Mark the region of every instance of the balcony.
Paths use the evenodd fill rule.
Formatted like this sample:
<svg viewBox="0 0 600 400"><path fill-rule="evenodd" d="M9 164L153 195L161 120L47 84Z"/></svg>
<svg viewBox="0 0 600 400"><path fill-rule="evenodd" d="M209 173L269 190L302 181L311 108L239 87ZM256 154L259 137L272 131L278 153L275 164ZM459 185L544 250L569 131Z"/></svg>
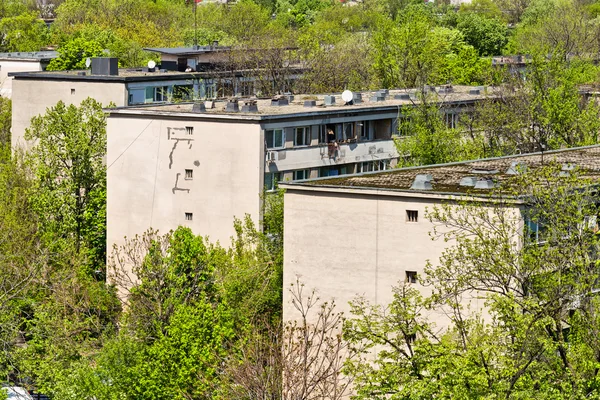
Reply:
<svg viewBox="0 0 600 400"><path fill-rule="evenodd" d="M382 140L348 143L340 143L336 151L331 152L327 144L320 144L316 146L311 146L299 147L275 150L267 150L266 161L266 169L270 171L282 171L311 168L316 168L325 166L349 164L368 161L387 160L399 157L392 139Z"/></svg>

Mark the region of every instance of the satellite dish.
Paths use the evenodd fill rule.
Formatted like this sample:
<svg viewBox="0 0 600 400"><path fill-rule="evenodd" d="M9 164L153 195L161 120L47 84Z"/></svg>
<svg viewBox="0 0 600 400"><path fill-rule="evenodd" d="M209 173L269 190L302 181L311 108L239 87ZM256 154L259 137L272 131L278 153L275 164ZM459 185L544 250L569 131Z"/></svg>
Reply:
<svg viewBox="0 0 600 400"><path fill-rule="evenodd" d="M352 102L353 98L353 94L352 91L348 90L345 90L342 94L342 100L348 103Z"/></svg>
<svg viewBox="0 0 600 400"><path fill-rule="evenodd" d="M156 64L155 61L151 60L150 60L147 65L149 66L147 67L151 69L155 68Z"/></svg>
<svg viewBox="0 0 600 400"><path fill-rule="evenodd" d="M91 64L91 60L88 56L88 58L86 58L85 62L86 68L89 68Z"/></svg>

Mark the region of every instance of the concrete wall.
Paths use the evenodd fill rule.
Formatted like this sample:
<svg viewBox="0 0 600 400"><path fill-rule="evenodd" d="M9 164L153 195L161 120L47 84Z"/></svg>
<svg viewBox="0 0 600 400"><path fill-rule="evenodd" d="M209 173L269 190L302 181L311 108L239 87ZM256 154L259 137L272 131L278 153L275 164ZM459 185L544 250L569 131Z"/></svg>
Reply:
<svg viewBox="0 0 600 400"><path fill-rule="evenodd" d="M190 226L195 233L209 236L212 241L219 241L227 247L234 232L233 225L234 215L242 219L247 212L257 223L260 215L264 168L264 140L259 124L223 123L218 122L118 116L114 114L108 118L107 131L108 139L107 172L107 242L109 249L114 244L122 244L124 236L130 237L144 232L151 227L165 233L182 225ZM186 169L192 171L193 179L186 179ZM193 213L193 220L186 220L184 213ZM189 134L185 127L193 128L193 134Z"/></svg>
<svg viewBox="0 0 600 400"><path fill-rule="evenodd" d="M67 104L79 104L88 97L94 98L105 106L112 102L117 106L123 106L127 104L127 94L124 83L114 82L63 81L55 80L14 79L12 85L13 90L12 105L12 147L26 146L23 138L25 129L29 127L31 118L46 113L47 108L55 106L61 100Z"/></svg>
<svg viewBox="0 0 600 400"><path fill-rule="evenodd" d="M23 60L0 60L0 95L3 97L12 98L12 85L13 77L8 77L8 73L17 72L26 72L43 71L40 62L36 60L27 61Z"/></svg>
<svg viewBox="0 0 600 400"><path fill-rule="evenodd" d="M284 320L293 320L297 315L290 301L287 289L299 277L309 291L315 287L322 301L335 299L339 311L349 312L348 302L358 295L364 295L371 303L386 305L393 299L392 286L406 280L406 271L423 272L427 259L435 264L444 249L451 244L440 240L432 241L429 234L434 226L425 218L427 206L430 210L440 200L405 197L303 191L287 189L284 202ZM442 330L448 322L443 310L431 311L430 319ZM418 211L418 222L407 222L407 210ZM418 283L413 285L425 296L431 295L431 289ZM471 297L472 309L476 310L483 306L483 300Z"/></svg>

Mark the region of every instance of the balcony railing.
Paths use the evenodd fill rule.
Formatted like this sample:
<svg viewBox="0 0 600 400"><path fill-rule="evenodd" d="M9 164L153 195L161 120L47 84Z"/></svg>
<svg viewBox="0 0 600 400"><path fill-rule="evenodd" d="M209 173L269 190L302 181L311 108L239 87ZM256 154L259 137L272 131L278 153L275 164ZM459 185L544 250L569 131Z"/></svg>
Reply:
<svg viewBox="0 0 600 400"><path fill-rule="evenodd" d="M323 143L316 146L311 146L299 147L275 150L267 150L267 169L280 171L310 168L315 168L325 166L346 164L370 161L386 160L399 157L392 139L388 140L381 140L364 142L344 143L339 143L337 148L333 148L328 144Z"/></svg>

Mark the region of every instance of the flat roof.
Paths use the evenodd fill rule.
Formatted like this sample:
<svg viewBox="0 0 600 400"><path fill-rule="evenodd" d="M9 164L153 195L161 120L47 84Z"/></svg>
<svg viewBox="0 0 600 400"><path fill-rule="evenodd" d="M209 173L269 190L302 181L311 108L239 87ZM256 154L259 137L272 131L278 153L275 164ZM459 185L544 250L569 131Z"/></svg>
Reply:
<svg viewBox="0 0 600 400"><path fill-rule="evenodd" d="M464 195L480 197L486 196L490 193L490 189L475 189L471 186L460 186L461 179L474 176L477 180L490 178L497 183L501 183L514 175L506 173L515 162L523 166L518 168L534 169L550 163L555 163L575 166L582 178L587 178L594 182L600 182L600 145L583 147L528 154L433 165L394 169L386 171L347 175L335 177L323 178L281 184L281 188L301 190L337 191L341 189L355 191L377 191L394 192L400 195L410 193L419 197L426 197L440 195ZM432 174L432 190L416 190L411 188L417 174Z"/></svg>
<svg viewBox="0 0 600 400"><path fill-rule="evenodd" d="M14 52L0 53L0 61L41 61L50 60L58 57L58 51L40 51L38 52Z"/></svg>
<svg viewBox="0 0 600 400"><path fill-rule="evenodd" d="M253 72L248 70L220 71L182 72L170 70L161 70L157 68L154 72L149 72L147 68L141 67L137 68L119 68L119 75L103 75L91 74L90 70L47 71L37 71L13 72L8 74L16 79L43 80L93 81L122 82L157 81L163 80L202 79L210 79L218 77L230 78L233 72L236 76L250 76ZM86 75L80 75L83 71Z"/></svg>
<svg viewBox="0 0 600 400"><path fill-rule="evenodd" d="M183 47L161 48L144 48L144 50L163 54L176 55L196 55L214 52L230 51L231 47L225 46L198 46L196 47Z"/></svg>
<svg viewBox="0 0 600 400"><path fill-rule="evenodd" d="M292 101L287 105L272 105L272 99L238 99L239 112L228 112L225 108L228 100L216 100L212 109L207 108L205 112L193 112L193 103L157 104L147 105L122 107L109 110L110 114L148 116L154 116L158 115L185 118L262 120L293 117L309 117L330 116L335 113L354 114L381 112L400 113L400 107L414 104L417 100L411 95L415 93L415 89L398 89L390 91L384 100L377 101L370 99L377 92L362 92L362 102L346 106L339 93L335 95L335 105L324 106L325 95L295 95ZM493 90L466 86L454 86L451 92L434 94L438 101L451 105L469 104L493 95ZM245 101L255 101L259 112L243 112L242 107ZM316 100L316 106L310 107L304 107L305 100Z"/></svg>
<svg viewBox="0 0 600 400"><path fill-rule="evenodd" d="M8 74L18 79L43 80L59 80L82 81L96 81L119 82L149 81L168 80L194 79L203 78L211 78L221 74L218 72L181 72L168 70L163 72L157 70L154 72L149 72L143 68L134 68L126 69L119 69L119 75L94 75L88 70L50 71L13 72ZM84 76L79 74L83 72L87 73Z"/></svg>

